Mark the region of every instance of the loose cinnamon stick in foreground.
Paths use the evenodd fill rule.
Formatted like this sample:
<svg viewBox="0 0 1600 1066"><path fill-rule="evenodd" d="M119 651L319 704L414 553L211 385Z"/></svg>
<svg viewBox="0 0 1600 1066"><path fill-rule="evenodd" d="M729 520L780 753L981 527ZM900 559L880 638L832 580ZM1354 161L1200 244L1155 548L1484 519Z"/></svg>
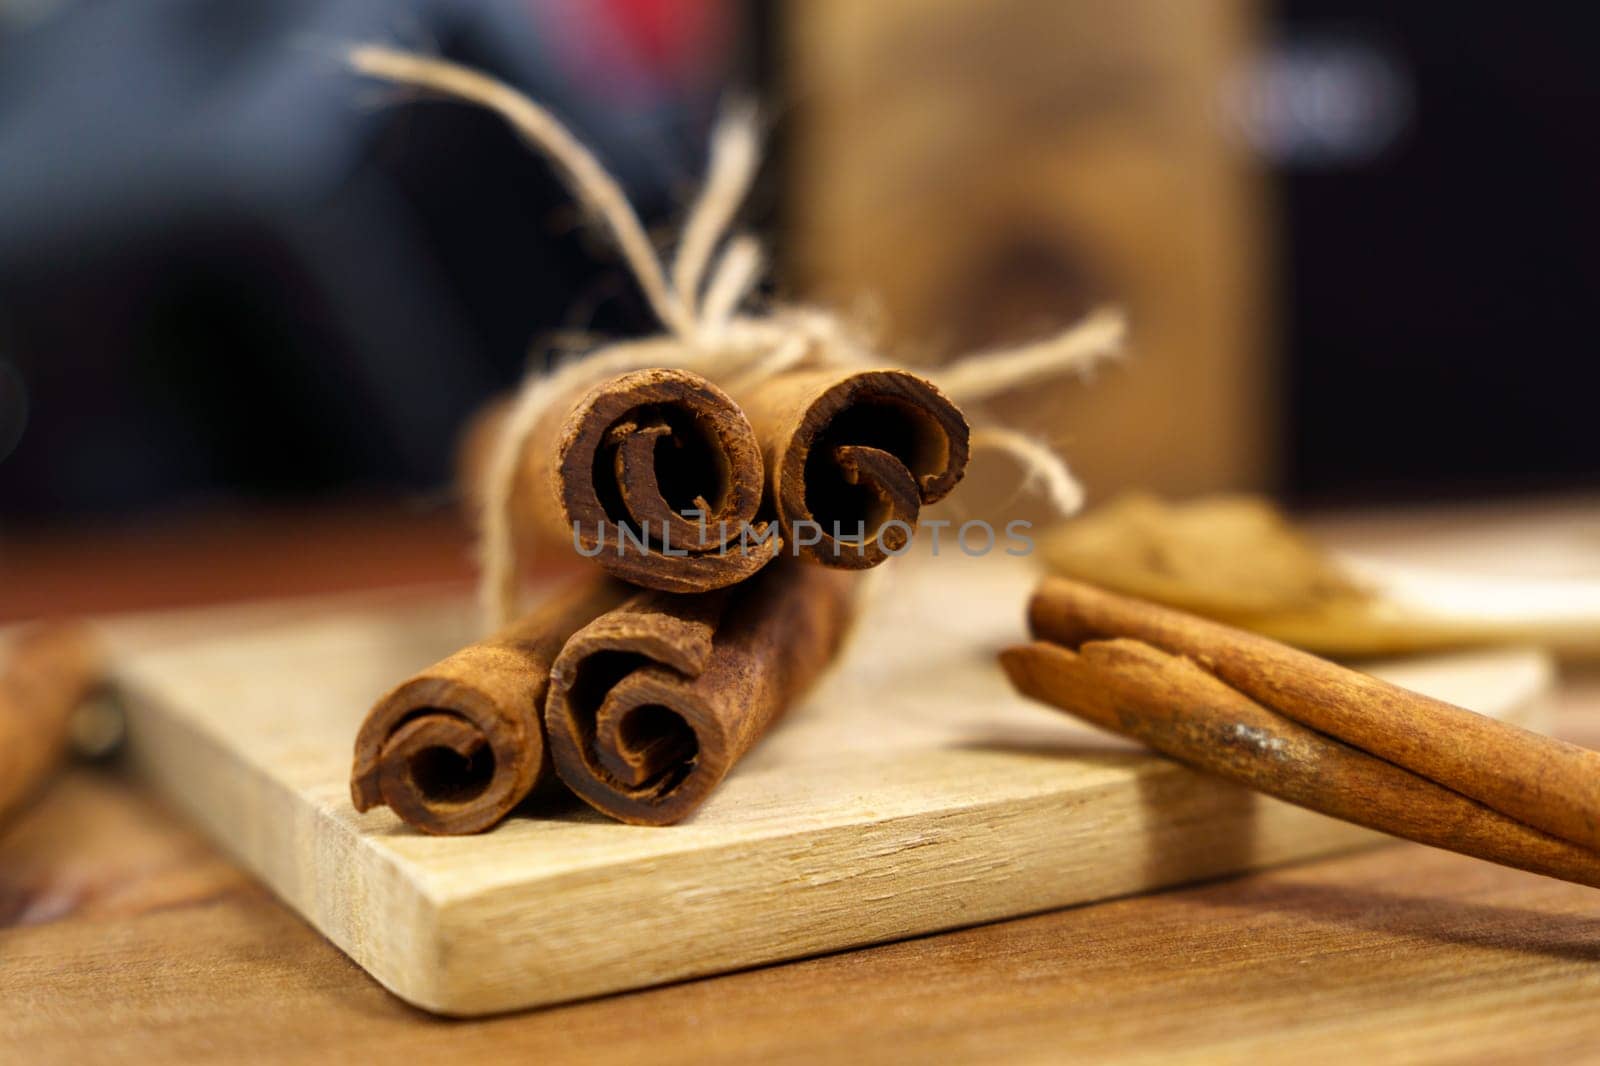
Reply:
<svg viewBox="0 0 1600 1066"><path fill-rule="evenodd" d="M846 574L785 560L735 588L692 596L643 592L573 635L554 666L545 717L555 771L580 797L605 814L632 824L668 825L690 814L733 766L824 669L838 649L849 620L851 583Z"/></svg>
<svg viewBox="0 0 1600 1066"><path fill-rule="evenodd" d="M104 681L104 652L88 628L71 624L41 624L20 633L9 647L4 670L0 675L0 822L19 809L50 775L67 753L74 714Z"/></svg>
<svg viewBox="0 0 1600 1066"><path fill-rule="evenodd" d="M377 702L364 721L356 739L351 791L358 812L386 804L405 822L429 834L479 833L500 821L535 788L550 767L540 718L552 665L568 636L628 596L626 587L606 579L592 578L574 582L507 629L457 652L396 687Z"/></svg>
<svg viewBox="0 0 1600 1066"><path fill-rule="evenodd" d="M1397 836L1565 880L1600 887L1600 856L1575 844L1544 833L1426 779L1267 710L1189 660L1133 639L1086 642L1077 652L1042 641L1006 650L1000 660L1018 690L1203 770L1298 805Z"/></svg>
<svg viewBox="0 0 1600 1066"><path fill-rule="evenodd" d="M1421 695L1253 634L1061 578L1046 578L1030 602L1029 619L1034 637L1070 648L1096 639L1127 637L1191 659L1230 686L1270 710L1462 794L1536 829L1600 853L1600 754Z"/></svg>
<svg viewBox="0 0 1600 1066"><path fill-rule="evenodd" d="M923 507L944 498L963 477L969 454L969 426L961 411L928 381L901 370L874 370L846 374L821 368L776 375L736 395L759 439L766 466L768 495L791 551L827 565L849 569L869 569L905 548Z"/></svg>
<svg viewBox="0 0 1600 1066"><path fill-rule="evenodd" d="M519 550L583 554L612 575L642 587L679 592L706 591L743 581L771 561L781 545L757 518L764 489L760 448L745 416L727 395L701 375L674 369L647 369L620 375L553 404L524 447L512 499L512 522ZM469 496L482 502L489 468L487 447L506 422L504 408L491 408L469 433L463 463Z"/></svg>

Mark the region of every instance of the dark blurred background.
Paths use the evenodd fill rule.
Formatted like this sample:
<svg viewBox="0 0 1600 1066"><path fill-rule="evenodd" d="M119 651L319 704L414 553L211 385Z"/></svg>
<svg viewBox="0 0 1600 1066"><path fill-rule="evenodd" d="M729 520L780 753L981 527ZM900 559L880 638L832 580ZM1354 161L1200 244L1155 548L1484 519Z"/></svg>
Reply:
<svg viewBox="0 0 1600 1066"><path fill-rule="evenodd" d="M789 4L689 0L0 0L0 528L263 502L437 496L448 485L455 437L472 409L514 383L554 332L643 333L654 325L625 274L542 165L498 121L461 104L419 99L348 75L336 58L343 43L384 40L482 67L546 102L615 170L664 240L693 193L719 97L732 87L762 94L774 153L746 220L773 239L780 293L873 310L889 345L923 359L1041 334L1109 298L1130 306L1136 359L1086 387L1077 381L1015 400L1013 416L1056 437L1098 496L1137 486L1179 493L1259 486L1309 504L1595 488L1600 452L1591 406L1600 384L1586 319L1600 288L1594 111L1600 102L1600 15L1585 6L1151 0L793 0Z"/></svg>

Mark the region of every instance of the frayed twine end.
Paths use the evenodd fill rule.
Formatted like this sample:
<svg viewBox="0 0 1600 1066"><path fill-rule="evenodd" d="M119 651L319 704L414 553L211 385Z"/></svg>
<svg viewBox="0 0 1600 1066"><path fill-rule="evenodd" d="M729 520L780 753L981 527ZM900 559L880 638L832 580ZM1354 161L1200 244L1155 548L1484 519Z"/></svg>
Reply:
<svg viewBox="0 0 1600 1066"><path fill-rule="evenodd" d="M665 365L694 371L724 383L746 383L805 364L855 369L893 365L862 344L837 316L816 309L783 308L761 315L739 313L760 277L764 255L754 237L728 234L760 163L760 137L755 109L743 101L728 107L713 134L706 180L686 219L670 275L618 182L562 123L526 95L480 72L442 60L375 45L361 45L346 53L351 67L370 76L475 103L498 114L557 167L575 197L605 225L663 325L678 342L676 358L666 358L662 344L618 343L525 380L491 455L479 530L480 599L490 629L509 623L519 613L522 565L513 537L511 507L522 450L553 402L580 386L632 370ZM1127 324L1120 310L1100 309L1060 335L1027 345L968 356L941 369L904 367L931 379L958 404L978 402L1067 374L1084 374L1121 351ZM1025 488L1035 488L1063 516L1082 507L1083 490L1059 455L1047 445L1013 429L983 425L974 431L973 444L1010 453L1023 466Z"/></svg>

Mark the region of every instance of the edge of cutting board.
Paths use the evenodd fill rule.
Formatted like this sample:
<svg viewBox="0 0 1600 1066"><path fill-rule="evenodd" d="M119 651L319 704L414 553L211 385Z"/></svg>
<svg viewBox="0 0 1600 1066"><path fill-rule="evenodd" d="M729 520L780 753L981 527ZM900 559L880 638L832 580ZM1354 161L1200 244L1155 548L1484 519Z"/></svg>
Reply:
<svg viewBox="0 0 1600 1066"><path fill-rule="evenodd" d="M825 782L830 794L861 797L851 817L815 825L794 817L812 783L805 771L735 773L718 792L718 818L664 829L611 826L584 811L563 811L563 826L593 821L606 840L645 841L635 854L599 848L592 858L552 867L530 880L524 867L538 819L514 821L489 834L442 843L353 810L343 785L293 781L280 768L237 749L199 718L133 686L130 692L130 763L353 959L398 996L433 1013L468 1016L546 1005L992 921L1335 852L1384 839L1377 834L1238 789L1158 758L1120 750L1074 752L1068 775L1059 755L986 748L903 751L853 762ZM1511 649L1429 659L1385 671L1403 683L1443 668L1493 674L1501 705L1478 709L1534 725L1554 672L1543 652ZM475 877L456 876L439 855L470 856Z"/></svg>

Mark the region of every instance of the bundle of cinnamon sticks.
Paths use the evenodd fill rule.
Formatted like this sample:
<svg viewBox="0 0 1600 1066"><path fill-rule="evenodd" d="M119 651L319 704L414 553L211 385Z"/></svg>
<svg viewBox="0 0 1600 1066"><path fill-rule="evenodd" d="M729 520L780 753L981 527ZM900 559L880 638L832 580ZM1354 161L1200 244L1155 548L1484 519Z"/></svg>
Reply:
<svg viewBox="0 0 1600 1066"><path fill-rule="evenodd" d="M488 829L545 781L557 779L595 808L630 823L665 824L686 817L836 655L852 611L851 577L907 550L922 508L944 499L963 476L974 439L1012 455L1059 511L1076 509L1079 490L1058 455L1009 427L985 426L977 437L958 406L1086 368L1119 350L1124 324L1116 312L1098 312L1054 339L961 359L940 369L941 390L926 375L888 366L838 317L814 308L743 308L761 274L760 242L730 231L760 156L754 115L735 108L713 133L706 180L687 216L669 270L615 178L553 115L506 84L444 60L361 45L347 53L351 66L367 75L488 108L551 161L579 203L605 227L664 331L656 336L610 344L535 378L479 418L463 449L462 486L481 518L482 592L499 630L394 688L372 709L357 737L351 792L358 810L384 805L424 832L463 833ZM534 557L571 559L587 572L531 613L520 612L520 575Z"/></svg>
<svg viewBox="0 0 1600 1066"><path fill-rule="evenodd" d="M385 804L407 823L432 834L473 833L492 827L552 777L612 818L635 824L671 824L691 814L739 759L820 674L838 651L852 608L850 572L876 566L904 549L922 507L943 498L963 476L968 454L968 423L932 383L902 370L801 370L772 376L732 396L699 374L661 367L627 372L554 402L521 448L510 508L517 549L530 555L563 552L586 569L526 616L401 683L375 704L357 736L351 793L358 811ZM469 499L483 496L489 445L504 430L505 407L490 407L470 434L462 467Z"/></svg>
<svg viewBox="0 0 1600 1066"><path fill-rule="evenodd" d="M1034 595L1028 615L1034 642L1002 652L1002 665L1019 691L1200 769L1281 799L1392 835L1578 883L1600 887L1600 754L1426 697L1253 633L1062 578L1047 578Z"/></svg>

